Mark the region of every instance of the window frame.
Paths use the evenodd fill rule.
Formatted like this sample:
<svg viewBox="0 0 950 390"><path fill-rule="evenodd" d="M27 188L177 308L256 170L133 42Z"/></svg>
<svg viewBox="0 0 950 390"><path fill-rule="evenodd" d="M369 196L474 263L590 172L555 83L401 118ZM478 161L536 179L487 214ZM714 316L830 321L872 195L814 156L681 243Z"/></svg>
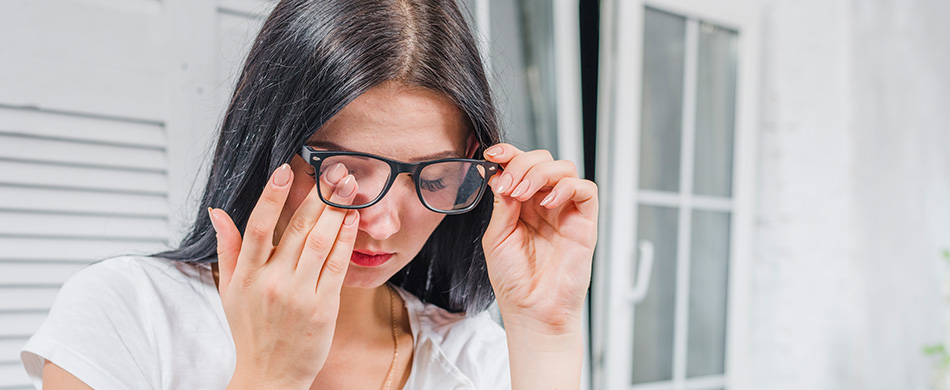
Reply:
<svg viewBox="0 0 950 390"><path fill-rule="evenodd" d="M750 299L749 294L749 267L752 258L755 199L755 146L758 112L756 84L758 79L758 8L752 0L604 0L601 11L601 46L596 175L601 194L600 243L596 256L593 298L593 370L594 388L627 389L684 389L720 386L733 390L748 388L748 379L740 370L748 365ZM738 31L738 50L735 127L734 131L732 199L725 199L691 194L694 123L684 116L684 154L681 171L690 173L680 178L681 183L690 182L675 194L639 190L639 153L629 153L639 150L641 115L644 11L648 7L687 17L687 29L696 28L700 20ZM675 352L673 381L631 385L634 304L630 301L636 242L626 237L637 237L637 209L641 204L673 206L679 209L680 216L679 237L680 246L688 245L692 226L688 216L684 226L683 215L698 210L727 210L731 212L730 258L728 276L725 375L685 380L685 350ZM677 323L687 321L688 305L688 288L677 285ZM687 34L687 57L695 55L695 34ZM688 281L688 267L679 267L688 252L678 252L678 274L685 273ZM686 77L695 79L695 62L687 58ZM694 109L695 100L684 94L684 112ZM675 338L689 337L684 327L677 326ZM629 195L615 203L615 194L634 194L632 203ZM696 94L694 90L687 81L686 94ZM678 348L685 349L687 344L679 341Z"/></svg>

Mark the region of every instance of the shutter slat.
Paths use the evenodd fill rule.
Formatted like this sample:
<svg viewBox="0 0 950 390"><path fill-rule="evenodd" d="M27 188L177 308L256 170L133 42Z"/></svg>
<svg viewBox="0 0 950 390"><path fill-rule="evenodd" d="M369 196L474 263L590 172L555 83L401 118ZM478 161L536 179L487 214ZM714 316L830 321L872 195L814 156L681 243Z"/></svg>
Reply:
<svg viewBox="0 0 950 390"><path fill-rule="evenodd" d="M57 286L63 283L76 272L86 266L86 263L80 262L64 262L60 263L50 262L22 261L6 261L0 260L0 286L5 285L38 285Z"/></svg>
<svg viewBox="0 0 950 390"><path fill-rule="evenodd" d="M126 239L148 239L152 238L165 239L169 234L168 220L155 218L106 218L95 216L24 213L0 211L0 221L4 221L0 226L0 235L17 236L64 237L96 237Z"/></svg>
<svg viewBox="0 0 950 390"><path fill-rule="evenodd" d="M0 209L13 210L31 210L49 212L82 213L94 213L107 215L140 215L160 217L168 216L168 200L163 196L97 192L42 188L20 187L0 185Z"/></svg>
<svg viewBox="0 0 950 390"><path fill-rule="evenodd" d="M163 241L155 240L107 240L29 237L0 237L0 261L6 259L20 261L24 260L68 262L86 263L114 256L130 254L143 254L156 252L168 248Z"/></svg>
<svg viewBox="0 0 950 390"><path fill-rule="evenodd" d="M9 311L45 311L50 309L60 287L41 287L37 288L25 287L5 287L0 287L0 312Z"/></svg>
<svg viewBox="0 0 950 390"><path fill-rule="evenodd" d="M37 136L114 144L122 144L161 149L165 149L165 138L163 125L156 123L110 119L72 113L64 113L37 109L4 107L0 106L0 115L3 119L0 123L0 132L26 134Z"/></svg>
<svg viewBox="0 0 950 390"><path fill-rule="evenodd" d="M98 169L81 167L49 165L0 160L0 184L12 184L44 187L80 189L155 194L163 195L167 193L168 181L165 174L157 173Z"/></svg>
<svg viewBox="0 0 950 390"><path fill-rule="evenodd" d="M274 1L250 0L219 0L219 11L243 15L248 17L264 19L273 9L276 4Z"/></svg>
<svg viewBox="0 0 950 390"><path fill-rule="evenodd" d="M4 134L0 134L0 155L10 159L47 162L69 165L96 166L111 167L125 169L145 169L163 173L167 165L164 151L159 150L132 148L126 146L95 144L52 139L41 139Z"/></svg>
<svg viewBox="0 0 950 390"><path fill-rule="evenodd" d="M0 363L0 388L11 388L21 386L29 386L30 384L29 378L24 369L22 364L17 361L8 361L4 363ZM14 357L19 358L18 354Z"/></svg>
<svg viewBox="0 0 950 390"><path fill-rule="evenodd" d="M47 318L47 313L43 312L18 313L0 312L0 323L4 323L4 337L29 337L42 323Z"/></svg>
<svg viewBox="0 0 950 390"><path fill-rule="evenodd" d="M25 345L28 340L28 337L13 337L11 338L0 338L0 360L6 360L11 357L15 359L19 357L19 350Z"/></svg>

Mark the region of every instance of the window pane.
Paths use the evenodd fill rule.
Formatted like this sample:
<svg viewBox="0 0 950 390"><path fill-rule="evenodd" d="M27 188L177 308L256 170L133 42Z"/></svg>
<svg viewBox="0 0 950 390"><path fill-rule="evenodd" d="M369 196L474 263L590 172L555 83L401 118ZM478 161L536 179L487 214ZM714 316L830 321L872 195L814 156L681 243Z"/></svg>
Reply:
<svg viewBox="0 0 950 390"><path fill-rule="evenodd" d="M686 20L682 17L659 11L647 7L645 12L642 113L640 155L639 184L640 188L675 192L679 190L684 61Z"/></svg>
<svg viewBox="0 0 950 390"><path fill-rule="evenodd" d="M647 206L640 206L638 220L639 240L648 240L654 244L654 260L649 289L644 301L636 305L634 322L633 369L632 384L672 379L676 275L678 211L674 208Z"/></svg>
<svg viewBox="0 0 950 390"><path fill-rule="evenodd" d="M701 211L694 211L692 217L688 339L687 362L687 377L693 377L720 374L724 374L729 252L730 230L730 214L725 212Z"/></svg>
<svg viewBox="0 0 950 390"><path fill-rule="evenodd" d="M733 153L733 139L735 120L737 46L737 36L736 32L720 28L707 23L701 23L699 28L697 73L694 178L694 190L696 194L731 197Z"/></svg>

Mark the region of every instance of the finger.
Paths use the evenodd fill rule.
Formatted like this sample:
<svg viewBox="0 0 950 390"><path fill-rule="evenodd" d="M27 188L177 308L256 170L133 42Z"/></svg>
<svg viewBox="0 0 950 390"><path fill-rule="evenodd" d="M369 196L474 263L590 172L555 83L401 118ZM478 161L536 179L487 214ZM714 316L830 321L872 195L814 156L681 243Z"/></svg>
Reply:
<svg viewBox="0 0 950 390"><path fill-rule="evenodd" d="M348 171L347 167L341 163L336 163L325 170L321 175L320 188L321 194L328 198L332 195L336 187L345 177Z"/></svg>
<svg viewBox="0 0 950 390"><path fill-rule="evenodd" d="M499 143L486 149L484 153L484 158L489 161L505 165L514 157L525 152L510 144L504 143Z"/></svg>
<svg viewBox="0 0 950 390"><path fill-rule="evenodd" d="M510 196L523 202L532 198L537 192L543 188L549 189L555 185L561 180L566 178L577 177L577 172L576 167L571 161L564 160L542 162L531 167L524 176L520 183L511 192Z"/></svg>
<svg viewBox="0 0 950 390"><path fill-rule="evenodd" d="M598 205L597 188L596 184L591 181L577 178L565 178L558 182L549 194L541 202L541 206L550 209L561 207L571 201L581 214L585 216L596 217L598 212Z"/></svg>
<svg viewBox="0 0 950 390"><path fill-rule="evenodd" d="M549 151L543 150L532 150L534 151L524 152L512 158L505 166L501 176L498 180L498 193L505 195L511 194L514 189L521 185L525 175L532 167L541 163L554 161Z"/></svg>
<svg viewBox="0 0 950 390"><path fill-rule="evenodd" d="M493 179L489 182L494 194L492 214L489 223L483 236L483 242L486 246L485 251L489 256L495 247L502 242L504 238L511 234L517 226L521 210L521 202L515 199L500 194L495 190L498 185L498 181Z"/></svg>
<svg viewBox="0 0 950 390"><path fill-rule="evenodd" d="M359 221L359 212L355 210L349 210L344 218L343 223L336 241L320 273L316 287L316 297L319 302L332 302L339 299L340 292L349 265L358 231Z"/></svg>
<svg viewBox="0 0 950 390"><path fill-rule="evenodd" d="M286 263L292 271L296 266L306 239L326 205L319 197L317 187L313 186L308 194L298 207L282 233L279 244L274 253L272 259ZM337 164L321 174L321 186L326 193L331 193L344 176L347 169L341 164Z"/></svg>
<svg viewBox="0 0 950 390"><path fill-rule="evenodd" d="M249 270L256 270L263 266L268 260L273 249L273 240L275 226L290 190L293 174L289 164L282 164L272 175L265 187L257 203L252 211L245 229L241 252L238 258L235 273L242 269Z"/></svg>
<svg viewBox="0 0 950 390"><path fill-rule="evenodd" d="M219 292L225 292L229 286L237 261L241 248L241 236L239 231L228 214L220 209L213 209L209 207L209 218L216 233L218 266L219 270Z"/></svg>
<svg viewBox="0 0 950 390"><path fill-rule="evenodd" d="M324 264L337 239L342 224L348 210L335 207L325 207L314 226L308 234L297 264L297 275L303 283L315 287ZM340 183L330 200L335 203L344 204L349 204L358 192L358 184L352 175L347 175Z"/></svg>
<svg viewBox="0 0 950 390"><path fill-rule="evenodd" d="M326 204L318 197L316 186L313 186L308 194L300 204L281 234L279 242L271 258L272 263L280 262L286 265L290 271L294 269L302 250L307 236L310 232Z"/></svg>

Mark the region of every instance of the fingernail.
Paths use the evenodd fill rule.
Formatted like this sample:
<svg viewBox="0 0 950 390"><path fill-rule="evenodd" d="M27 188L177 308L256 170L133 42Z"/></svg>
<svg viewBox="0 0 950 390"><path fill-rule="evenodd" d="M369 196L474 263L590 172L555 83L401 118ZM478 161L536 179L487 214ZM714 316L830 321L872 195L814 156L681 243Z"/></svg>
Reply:
<svg viewBox="0 0 950 390"><path fill-rule="evenodd" d="M511 194L511 197L517 197L523 194L529 189L530 183L528 179L526 178L517 186Z"/></svg>
<svg viewBox="0 0 950 390"><path fill-rule="evenodd" d="M348 212L343 221L343 225L346 226L353 226L355 223L357 216L358 212L354 211L349 211L351 212Z"/></svg>
<svg viewBox="0 0 950 390"><path fill-rule="evenodd" d="M327 173L326 178L327 182L331 184L335 184L339 182L343 178L346 173L345 168L342 163L338 163L333 165Z"/></svg>
<svg viewBox="0 0 950 390"><path fill-rule="evenodd" d="M496 145L491 147L485 151L485 154L493 157L498 155L501 154L501 153L503 149L499 146Z"/></svg>
<svg viewBox="0 0 950 390"><path fill-rule="evenodd" d="M507 173L504 173L501 178L498 184L498 192L500 193L504 193L513 183L513 179L511 175Z"/></svg>
<svg viewBox="0 0 950 390"><path fill-rule="evenodd" d="M289 183L291 176L290 168L289 164L285 163L278 168L275 172L273 176L273 182L275 186L281 187L285 186Z"/></svg>
<svg viewBox="0 0 950 390"><path fill-rule="evenodd" d="M215 232L218 233L218 228L216 219L213 213L213 209L210 207L208 207L208 212L210 221Z"/></svg>
<svg viewBox="0 0 950 390"><path fill-rule="evenodd" d="M337 190L338 194L343 197L348 197L352 195L356 188L356 183L355 178L351 175L347 175L347 176L340 185Z"/></svg>
<svg viewBox="0 0 950 390"><path fill-rule="evenodd" d="M540 204L541 206L545 206L549 204L555 199L557 194L556 191L552 190L541 202Z"/></svg>

